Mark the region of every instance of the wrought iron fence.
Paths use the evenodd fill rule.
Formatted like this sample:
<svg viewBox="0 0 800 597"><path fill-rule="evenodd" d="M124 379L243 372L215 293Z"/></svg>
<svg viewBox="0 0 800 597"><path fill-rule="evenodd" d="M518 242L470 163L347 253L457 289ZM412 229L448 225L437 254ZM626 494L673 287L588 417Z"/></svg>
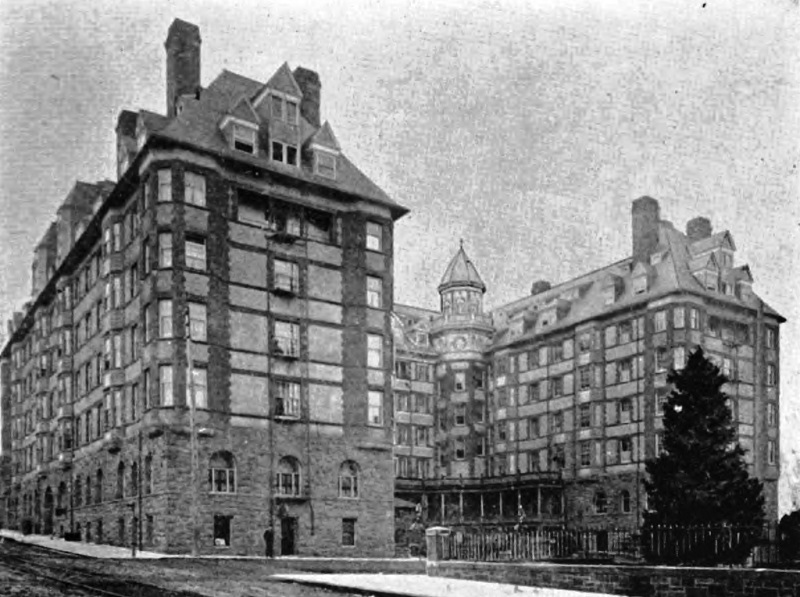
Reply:
<svg viewBox="0 0 800 597"><path fill-rule="evenodd" d="M663 563L712 565L721 564L745 564L755 566L772 566L781 564L779 535L777 525L769 524L762 527L700 526L596 529L592 528L515 527L490 529L482 528L453 528L448 536L443 538L443 559L474 561L530 561L581 560L612 561L617 563L650 561Z"/></svg>

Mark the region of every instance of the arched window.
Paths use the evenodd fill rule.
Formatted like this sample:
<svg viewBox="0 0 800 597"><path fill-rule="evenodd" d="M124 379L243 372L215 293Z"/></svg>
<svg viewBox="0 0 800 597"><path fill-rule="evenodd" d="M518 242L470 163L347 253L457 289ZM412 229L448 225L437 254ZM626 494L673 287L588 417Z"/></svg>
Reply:
<svg viewBox="0 0 800 597"><path fill-rule="evenodd" d="M145 458L144 463L144 493L148 495L152 493L152 455L148 454Z"/></svg>
<svg viewBox="0 0 800 597"><path fill-rule="evenodd" d="M118 499L124 497L125 493L125 466L123 462L119 462L117 470L116 489L116 496Z"/></svg>
<svg viewBox="0 0 800 597"><path fill-rule="evenodd" d="M138 491L138 466L136 462L131 464L130 481L130 491L131 495L137 495Z"/></svg>
<svg viewBox="0 0 800 597"><path fill-rule="evenodd" d="M620 497L620 506L621 512L626 513L631 513L631 496L629 490L622 490Z"/></svg>
<svg viewBox="0 0 800 597"><path fill-rule="evenodd" d="M597 514L605 514L607 511L607 504L606 495L603 491L598 491L594 496L594 512Z"/></svg>
<svg viewBox="0 0 800 597"><path fill-rule="evenodd" d="M359 472L358 465L352 461L346 461L340 466L339 475L339 497L346 498L358 498L358 476Z"/></svg>
<svg viewBox="0 0 800 597"><path fill-rule="evenodd" d="M236 489L235 461L232 455L226 451L221 451L212 455L209 464L209 482L210 492L215 493L235 493Z"/></svg>
<svg viewBox="0 0 800 597"><path fill-rule="evenodd" d="M74 482L74 492L75 506L82 506L82 492L81 479L77 477Z"/></svg>
<svg viewBox="0 0 800 597"><path fill-rule="evenodd" d="M101 503L103 500L103 471L100 469L98 469L96 474L95 489L95 503Z"/></svg>
<svg viewBox="0 0 800 597"><path fill-rule="evenodd" d="M278 464L278 471L276 475L276 494L286 496L300 496L300 467L297 459L290 457L282 457Z"/></svg>

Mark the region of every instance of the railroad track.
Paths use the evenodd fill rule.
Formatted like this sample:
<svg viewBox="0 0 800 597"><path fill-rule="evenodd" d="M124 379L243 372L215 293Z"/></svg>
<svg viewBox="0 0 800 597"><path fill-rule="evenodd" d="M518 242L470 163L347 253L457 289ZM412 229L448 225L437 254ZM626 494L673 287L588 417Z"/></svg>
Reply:
<svg viewBox="0 0 800 597"><path fill-rule="evenodd" d="M194 593L170 590L158 586L131 580L69 564L64 564L63 559L73 564L77 561L85 561L89 559L83 556L59 552L38 546L22 545L7 540L0 545L0 553L3 567L55 584L71 588L86 594L108 597L198 597ZM30 557L33 552L37 552L35 558Z"/></svg>

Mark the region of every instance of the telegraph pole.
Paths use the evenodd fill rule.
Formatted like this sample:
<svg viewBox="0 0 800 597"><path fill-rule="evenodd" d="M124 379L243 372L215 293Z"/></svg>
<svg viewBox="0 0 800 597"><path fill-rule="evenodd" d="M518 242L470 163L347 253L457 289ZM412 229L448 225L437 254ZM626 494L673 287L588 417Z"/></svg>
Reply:
<svg viewBox="0 0 800 597"><path fill-rule="evenodd" d="M195 558L198 554L198 490L197 486L199 465L198 460L196 425L196 404L194 388L191 329L191 324L188 305L185 314L187 373L187 381L189 392L190 455L191 461L190 467L191 503L191 520L192 536L191 555Z"/></svg>

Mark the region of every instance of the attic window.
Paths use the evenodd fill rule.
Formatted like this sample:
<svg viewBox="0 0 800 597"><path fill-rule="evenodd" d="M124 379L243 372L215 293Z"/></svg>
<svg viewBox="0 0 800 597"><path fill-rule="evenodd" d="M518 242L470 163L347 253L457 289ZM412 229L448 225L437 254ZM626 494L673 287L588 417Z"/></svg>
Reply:
<svg viewBox="0 0 800 597"><path fill-rule="evenodd" d="M233 148L251 154L256 154L256 137L255 130L236 124L234 124L233 131Z"/></svg>
<svg viewBox="0 0 800 597"><path fill-rule="evenodd" d="M272 141L272 153L271 157L273 161L284 163L293 166L297 166L297 147L292 145L285 144L277 141Z"/></svg>
<svg viewBox="0 0 800 597"><path fill-rule="evenodd" d="M298 106L296 101L284 98L273 94L270 98L271 114L274 119L284 121L290 124L297 124Z"/></svg>
<svg viewBox="0 0 800 597"><path fill-rule="evenodd" d="M334 155L319 151L315 151L315 170L318 175L324 176L332 179L336 178L336 158Z"/></svg>
<svg viewBox="0 0 800 597"><path fill-rule="evenodd" d="M647 275L641 275L633 278L633 288L634 294L641 294L647 291Z"/></svg>

